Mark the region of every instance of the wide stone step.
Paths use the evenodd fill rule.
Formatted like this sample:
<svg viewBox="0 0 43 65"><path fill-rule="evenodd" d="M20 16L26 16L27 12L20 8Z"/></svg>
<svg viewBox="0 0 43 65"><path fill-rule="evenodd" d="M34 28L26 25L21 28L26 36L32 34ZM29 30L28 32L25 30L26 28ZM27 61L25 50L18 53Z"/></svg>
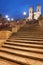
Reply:
<svg viewBox="0 0 43 65"><path fill-rule="evenodd" d="M41 34L42 36L43 33L29 33L23 34L19 33L21 34L17 34L17 36L29 36L29 34L34 34L32 35L36 34L40 35Z"/></svg>
<svg viewBox="0 0 43 65"><path fill-rule="evenodd" d="M23 34L34 33L43 33L43 31L39 30L34 30L28 31L24 30L26 31L22 30L24 31L19 31L18 34Z"/></svg>
<svg viewBox="0 0 43 65"><path fill-rule="evenodd" d="M13 42L6 42L4 43L16 44L20 45L31 46L43 47L43 45L40 45L36 43L35 45L35 43L33 44L29 43L31 44L27 43L29 44L23 43L21 43L17 42L19 43ZM42 42L42 44L43 44L43 43Z"/></svg>
<svg viewBox="0 0 43 65"><path fill-rule="evenodd" d="M38 33L40 32L32 32L24 33L20 32L22 33L17 33L16 35L22 35L26 36L24 35L35 34L39 34L37 35L42 34L43 34L43 32ZM13 35L15 36L15 34Z"/></svg>
<svg viewBox="0 0 43 65"><path fill-rule="evenodd" d="M36 36L38 37L32 36L27 36L26 38L24 36L23 39L26 39L27 38L28 40L28 38L33 39L43 39L43 37L40 37ZM15 37L16 36L11 36L12 38L16 38ZM17 38L18 38L20 37L16 37ZM21 38L22 38L22 37L21 36Z"/></svg>
<svg viewBox="0 0 43 65"><path fill-rule="evenodd" d="M25 40L30 41L28 40L35 41L43 41L43 39L38 38L40 39L36 38L21 38L15 37L17 38L12 37L11 39L15 40L13 39L20 40Z"/></svg>
<svg viewBox="0 0 43 65"><path fill-rule="evenodd" d="M14 55L9 53L3 52L1 52L0 55L0 57L5 59L8 60L15 62L15 61L21 63L23 64L21 65L43 65L43 62L41 61L37 61L37 59L29 58L27 58L23 56L15 55L14 53Z"/></svg>
<svg viewBox="0 0 43 65"><path fill-rule="evenodd" d="M1 48L0 51L1 52L2 51L9 52L15 54L24 55L22 56L26 56L29 57L27 56L35 58L42 60L43 60L43 54L36 53L32 52L28 52L20 50L14 50L16 49L12 50L14 49L5 48Z"/></svg>
<svg viewBox="0 0 43 65"><path fill-rule="evenodd" d="M23 33L25 34L19 33L21 34L17 34L17 36L24 36L35 35L35 34L38 35L42 35L43 33L25 33L27 34ZM15 35L14 34L14 36L15 36Z"/></svg>
<svg viewBox="0 0 43 65"><path fill-rule="evenodd" d="M20 64L16 62L12 62L8 60L5 60L0 58L0 65L20 65Z"/></svg>
<svg viewBox="0 0 43 65"><path fill-rule="evenodd" d="M15 42L23 43L27 43L30 44L28 43L32 44L30 43L37 44L42 44L43 46L43 41L38 41L34 40L36 41L32 40L27 41L29 40L19 40L13 39L9 39L5 42L12 42L10 43Z"/></svg>
<svg viewBox="0 0 43 65"><path fill-rule="evenodd" d="M12 38L13 37L20 38L29 38L30 36L34 37L33 36L37 38L38 36L38 38L42 38L43 40L43 36L42 35L38 35L37 33L37 35L33 35L29 34L28 36L22 36L24 35L20 36L22 35L14 36L10 37Z"/></svg>
<svg viewBox="0 0 43 65"><path fill-rule="evenodd" d="M16 34L21 36L23 36L21 35L26 36L30 34L39 34L37 35L42 34L43 34L43 31L42 33L36 32L29 33L31 32L27 33L22 33Z"/></svg>
<svg viewBox="0 0 43 65"><path fill-rule="evenodd" d="M5 48L13 49L20 50L30 52L38 53L43 54L43 49L31 48L23 47L10 45L5 44L5 45L2 46Z"/></svg>
<svg viewBox="0 0 43 65"><path fill-rule="evenodd" d="M30 39L28 38L33 39L43 39L43 37L37 37L31 36L33 37L29 36L12 36L8 39L16 38L20 38L21 40L22 38L27 39L25 38Z"/></svg>
<svg viewBox="0 0 43 65"><path fill-rule="evenodd" d="M27 60L26 62L25 58L21 57L18 55L13 54L5 52L0 52L0 58L5 59L3 60L7 59L5 60L18 63L21 65L26 65L24 64L29 65L30 65L29 62L27 64Z"/></svg>
<svg viewBox="0 0 43 65"><path fill-rule="evenodd" d="M4 43L9 42L13 43L11 42L16 43L22 43L23 45L23 43L27 44L31 44L29 45L34 44L39 45L43 45L43 43L39 42L41 43L37 43L40 41L36 42L30 42L33 40L30 41L29 39L29 42L25 42L17 41L19 42L15 41L9 40Z"/></svg>
<svg viewBox="0 0 43 65"><path fill-rule="evenodd" d="M43 46L41 45L29 45L24 43L24 44L17 43L11 42L6 42L5 44L9 45L13 45L16 46L14 45L24 47L36 48L43 49Z"/></svg>

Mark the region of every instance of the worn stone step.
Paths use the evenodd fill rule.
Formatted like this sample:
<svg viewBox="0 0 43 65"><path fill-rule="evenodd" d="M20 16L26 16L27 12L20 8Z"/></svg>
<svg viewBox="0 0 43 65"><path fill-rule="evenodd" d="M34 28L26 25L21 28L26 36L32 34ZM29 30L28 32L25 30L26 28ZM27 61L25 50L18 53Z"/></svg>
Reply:
<svg viewBox="0 0 43 65"><path fill-rule="evenodd" d="M21 45L28 46L32 46L43 47L43 45L33 44L29 43L31 44L27 43L29 44L22 43L24 44L22 44L18 42L19 43L14 42L16 43L12 42L4 42L7 43L14 44Z"/></svg>
<svg viewBox="0 0 43 65"><path fill-rule="evenodd" d="M21 33L13 36L24 36L35 35L35 34L38 35L42 35L43 33L28 33L24 34L26 33L23 34Z"/></svg>
<svg viewBox="0 0 43 65"><path fill-rule="evenodd" d="M28 32L30 33L18 33L17 36L23 36L21 35L26 36L28 36L30 34L39 34L37 35L42 34L43 34L43 31L42 33L36 32L30 32L32 33Z"/></svg>
<svg viewBox="0 0 43 65"><path fill-rule="evenodd" d="M33 39L43 39L43 37L40 37L36 36L38 37L33 36L29 36L25 38L24 36L23 38L26 39L26 38L29 39L27 38ZM16 36L11 36L11 38L16 38L14 37ZM15 37L17 38L19 38L19 37ZM22 37L21 37L21 38L22 38Z"/></svg>
<svg viewBox="0 0 43 65"><path fill-rule="evenodd" d="M43 39L38 38L40 39L36 38L21 38L15 37L17 38L11 37L13 38L9 38L11 39L15 40L13 39L18 40L25 40L30 41L28 40L35 41L43 41Z"/></svg>
<svg viewBox="0 0 43 65"><path fill-rule="evenodd" d="M22 34L22 33L17 34L19 33L11 35L11 37L17 37L15 36L19 37L34 37L43 38L43 33L38 34L40 33L26 33ZM29 35L27 35L27 34L28 34ZM26 35L26 36L25 36L25 35Z"/></svg>
<svg viewBox="0 0 43 65"><path fill-rule="evenodd" d="M15 62L14 61L21 63L23 63L23 65L43 65L43 62L41 61L37 61L35 58L35 60L31 58L27 58L22 56L17 55L13 55L9 53L7 53L1 52L0 55L0 57L5 59L8 60Z"/></svg>
<svg viewBox="0 0 43 65"><path fill-rule="evenodd" d="M3 59L0 58L0 65L21 65L19 63L15 62L13 62Z"/></svg>
<svg viewBox="0 0 43 65"><path fill-rule="evenodd" d="M9 42L13 43L11 42L16 43L20 43L24 44L23 43L27 44L31 44L29 45L34 44L39 45L43 45L43 42L41 41L37 41L29 40L28 42L16 41L9 39L11 40L9 40L4 43Z"/></svg>
<svg viewBox="0 0 43 65"><path fill-rule="evenodd" d="M36 35L31 35L25 36L21 35L23 36L18 35L20 36L12 36L11 39L12 37L16 38L14 37L19 38L30 38L32 36L33 37L34 36L34 38L42 38L43 40L43 36L39 35L41 36Z"/></svg>
<svg viewBox="0 0 43 65"><path fill-rule="evenodd" d="M28 40L30 41L24 40L19 40L13 39L15 40L12 39L7 40L5 43L9 43L7 42L11 43L9 42L14 43L14 42L17 43L22 43L33 44L39 45L43 45L43 41L36 41Z"/></svg>
<svg viewBox="0 0 43 65"><path fill-rule="evenodd" d="M33 48L22 47L18 46L8 45L4 44L6 45L3 45L4 48L15 49L24 51L37 53L43 54L43 49L39 49Z"/></svg>
<svg viewBox="0 0 43 65"><path fill-rule="evenodd" d="M35 35L33 34L39 34L37 35L41 34L42 36L43 33L37 33L31 32L27 33L18 33L14 35L11 36L29 36L29 34L33 35L31 34Z"/></svg>
<svg viewBox="0 0 43 65"><path fill-rule="evenodd" d="M43 46L35 45L30 45L23 43L25 44L15 43L11 42L7 42L4 44L10 45L19 46L24 47L35 48L43 49Z"/></svg>
<svg viewBox="0 0 43 65"><path fill-rule="evenodd" d="M43 54L36 53L32 52L28 52L20 50L14 50L16 49L12 50L14 49L5 48L1 48L0 51L1 53L1 51L8 52L15 54L23 55L24 56L29 57L27 56L35 58L42 60L43 60Z"/></svg>
<svg viewBox="0 0 43 65"><path fill-rule="evenodd" d="M38 39L43 39L43 37L40 37L36 36L38 37L32 36L28 36L27 39L29 38ZM16 36L12 36L9 38L16 38L14 37L20 38ZM21 38L22 38L22 37L21 36ZM24 36L24 38L25 38L25 37Z"/></svg>
<svg viewBox="0 0 43 65"><path fill-rule="evenodd" d="M8 53L4 52L0 52L0 58L11 62L15 62L20 64L21 65L31 65L28 63L27 62L25 59L25 58L18 56L20 55L17 55L13 54L15 55Z"/></svg>
<svg viewBox="0 0 43 65"><path fill-rule="evenodd" d="M9 41L12 42L10 41L15 42L20 42L27 43L31 42L36 43L43 43L43 41L38 41L34 40L36 41L32 40L21 40L17 39L19 40L13 39L8 39L7 42Z"/></svg>
<svg viewBox="0 0 43 65"><path fill-rule="evenodd" d="M43 31L37 30L38 31L34 30L30 30L32 31L19 31L18 34L25 34L28 33L26 34L31 33L43 33Z"/></svg>

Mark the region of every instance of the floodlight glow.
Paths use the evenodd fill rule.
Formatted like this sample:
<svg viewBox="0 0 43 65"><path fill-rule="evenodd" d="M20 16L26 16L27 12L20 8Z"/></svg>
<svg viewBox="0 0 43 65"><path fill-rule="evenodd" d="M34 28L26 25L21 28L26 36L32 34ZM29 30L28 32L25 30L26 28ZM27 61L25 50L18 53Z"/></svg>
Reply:
<svg viewBox="0 0 43 65"><path fill-rule="evenodd" d="M11 18L11 22L12 21L15 19Z"/></svg>
<svg viewBox="0 0 43 65"><path fill-rule="evenodd" d="M10 18L7 18L8 21L10 21Z"/></svg>
<svg viewBox="0 0 43 65"><path fill-rule="evenodd" d="M10 16L6 15L5 17L8 18Z"/></svg>
<svg viewBox="0 0 43 65"><path fill-rule="evenodd" d="M26 15L26 12L23 12L23 15Z"/></svg>

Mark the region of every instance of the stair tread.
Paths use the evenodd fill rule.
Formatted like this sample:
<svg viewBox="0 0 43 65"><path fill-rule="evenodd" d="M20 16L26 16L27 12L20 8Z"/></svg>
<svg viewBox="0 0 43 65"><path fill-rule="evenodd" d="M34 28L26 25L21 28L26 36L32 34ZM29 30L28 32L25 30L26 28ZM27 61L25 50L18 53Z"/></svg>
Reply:
<svg viewBox="0 0 43 65"><path fill-rule="evenodd" d="M15 62L11 62L3 59L0 59L0 65L21 65L16 63Z"/></svg>
<svg viewBox="0 0 43 65"><path fill-rule="evenodd" d="M26 40L21 40L17 39L19 40L13 39L8 39L7 42L10 41L14 42L15 41L19 42L17 41L22 42L28 42L39 43L43 43L43 41L36 41L28 40L30 41Z"/></svg>
<svg viewBox="0 0 43 65"><path fill-rule="evenodd" d="M8 59L19 62L24 63L27 65L30 65L28 64L33 65L35 64L36 65L40 64L38 65L43 65L43 62L31 59L22 57L15 55L10 54L1 52L0 54L2 54L0 56L4 58ZM36 62L37 62L37 63L36 64Z"/></svg>
<svg viewBox="0 0 43 65"><path fill-rule="evenodd" d="M17 49L26 50L35 51L39 52L43 52L43 49L31 48L27 47L29 48L25 47L16 46L10 45L6 45L6 44L2 46L7 47Z"/></svg>
<svg viewBox="0 0 43 65"><path fill-rule="evenodd" d="M41 43L37 42L33 42L29 40L29 42L25 42L24 40L24 42L20 41L8 40L10 41L6 41L5 43L9 42L14 43L20 43L24 44L22 43L28 44L32 45L31 44L39 45L43 45L43 43L39 42Z"/></svg>
<svg viewBox="0 0 43 65"><path fill-rule="evenodd" d="M43 54L41 54L29 52L18 50L14 50L6 48L1 48L0 50L4 51L8 51L9 52L18 54L26 56L34 57L43 59Z"/></svg>
<svg viewBox="0 0 43 65"><path fill-rule="evenodd" d="M29 40L34 41L32 40L37 41L43 41L43 39L33 38L12 38L14 41L14 39L19 40Z"/></svg>
<svg viewBox="0 0 43 65"><path fill-rule="evenodd" d="M28 46L40 47L42 47L43 49L43 45L32 44L28 44L22 43L24 44L17 42L18 43L14 42L6 42L6 45L8 43L13 45L17 44L16 45Z"/></svg>

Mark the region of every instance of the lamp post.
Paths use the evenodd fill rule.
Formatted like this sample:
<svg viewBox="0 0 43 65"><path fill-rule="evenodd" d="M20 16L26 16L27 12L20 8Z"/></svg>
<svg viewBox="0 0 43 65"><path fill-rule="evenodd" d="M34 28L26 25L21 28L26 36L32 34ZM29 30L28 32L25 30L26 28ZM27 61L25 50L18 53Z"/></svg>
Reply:
<svg viewBox="0 0 43 65"><path fill-rule="evenodd" d="M6 15L5 14L5 18L8 18L10 16Z"/></svg>
<svg viewBox="0 0 43 65"><path fill-rule="evenodd" d="M13 17L12 19L11 17L11 21L14 21Z"/></svg>
<svg viewBox="0 0 43 65"><path fill-rule="evenodd" d="M23 13L24 17L24 19L27 13L25 11Z"/></svg>
<svg viewBox="0 0 43 65"><path fill-rule="evenodd" d="M7 18L8 21L10 21L10 18Z"/></svg>
<svg viewBox="0 0 43 65"><path fill-rule="evenodd" d="M24 17L24 21L23 21L25 25L26 23L25 17L27 13L25 11L23 13Z"/></svg>
<svg viewBox="0 0 43 65"><path fill-rule="evenodd" d="M5 17L9 22L10 20L10 19L8 15L5 15Z"/></svg>

